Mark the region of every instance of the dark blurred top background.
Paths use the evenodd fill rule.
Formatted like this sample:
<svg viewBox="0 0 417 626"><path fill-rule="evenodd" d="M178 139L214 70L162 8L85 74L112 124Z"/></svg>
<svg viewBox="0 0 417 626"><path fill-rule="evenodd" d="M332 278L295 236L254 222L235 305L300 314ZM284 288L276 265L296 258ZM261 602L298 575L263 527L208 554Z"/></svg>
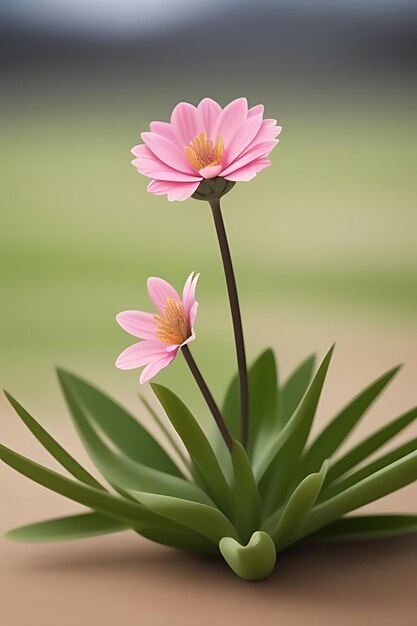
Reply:
<svg viewBox="0 0 417 626"><path fill-rule="evenodd" d="M0 46L3 77L14 83L29 79L52 78L61 82L71 81L71 88L86 81L92 86L104 81L159 84L192 81L201 93L207 93L207 85L215 82L240 84L266 82L271 86L303 89L327 87L360 81L382 82L415 80L417 56L417 4L411 0L371 0L339 2L324 0L236 0L204 2L185 0L126 0L105 3L89 0L70 2L7 0L0 7Z"/></svg>

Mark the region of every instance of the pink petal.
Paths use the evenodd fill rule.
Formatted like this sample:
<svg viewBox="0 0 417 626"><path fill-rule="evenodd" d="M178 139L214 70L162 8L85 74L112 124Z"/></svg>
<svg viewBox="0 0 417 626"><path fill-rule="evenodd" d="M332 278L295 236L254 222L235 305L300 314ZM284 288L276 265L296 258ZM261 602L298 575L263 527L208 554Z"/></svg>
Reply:
<svg viewBox="0 0 417 626"><path fill-rule="evenodd" d="M144 132L140 135L143 141L159 160L176 170L184 173L193 174L195 173L193 169L187 160L184 152L183 151L185 144L181 148L177 145L174 145L170 140L163 135L152 132Z"/></svg>
<svg viewBox="0 0 417 626"><path fill-rule="evenodd" d="M234 172L244 166L260 158L266 158L273 148L278 142L278 140L273 140L268 142L262 143L255 147L250 147L237 159L222 171L220 175L225 178L230 174Z"/></svg>
<svg viewBox="0 0 417 626"><path fill-rule="evenodd" d="M260 104L249 109L248 112L247 117L249 118L253 116L259 115L259 113L262 117L264 113L264 105Z"/></svg>
<svg viewBox="0 0 417 626"><path fill-rule="evenodd" d="M149 295L156 307L162 312L164 311L164 307L168 298L169 298L179 303L180 299L178 293L172 285L166 281L160 278L156 277L150 277L147 281L147 286Z"/></svg>
<svg viewBox="0 0 417 626"><path fill-rule="evenodd" d="M166 354L166 344L160 341L152 341L146 340L132 345L125 349L119 356L116 362L116 365L119 369L128 370L143 366L152 361L156 358L160 358Z"/></svg>
<svg viewBox="0 0 417 626"><path fill-rule="evenodd" d="M271 161L267 159L258 159L236 170L232 173L227 175L227 180L236 181L248 181L255 177L257 173L263 169L268 167L271 165Z"/></svg>
<svg viewBox="0 0 417 626"><path fill-rule="evenodd" d="M174 109L171 116L171 122L172 130L178 142L182 149L197 136L199 129L197 119L197 109L189 103L181 102Z"/></svg>
<svg viewBox="0 0 417 626"><path fill-rule="evenodd" d="M148 186L148 191L157 195L163 195L168 194L168 201L182 201L192 196L192 195L196 190L202 180L200 177L197 182L190 183L161 181L152 181Z"/></svg>
<svg viewBox="0 0 417 626"><path fill-rule="evenodd" d="M141 144L132 148L132 153L138 157L131 162L141 174L159 180L181 182L190 182L198 180L201 180L201 178L184 173L170 167L155 156L155 155L145 144Z"/></svg>
<svg viewBox="0 0 417 626"><path fill-rule="evenodd" d="M225 148L223 159L224 164L230 163L234 160L246 149L256 136L262 124L262 115L258 114L249 118L250 119L245 120L229 143Z"/></svg>
<svg viewBox="0 0 417 626"><path fill-rule="evenodd" d="M182 296L182 300L185 314L187 319L189 318L190 311L195 301L195 293L197 282L199 278L200 274L194 276L194 272L192 272L185 283ZM192 323L189 324L192 326Z"/></svg>
<svg viewBox="0 0 417 626"><path fill-rule="evenodd" d="M253 146L263 142L272 140L276 138L280 133L282 131L282 127L276 125L276 120L270 119L264 119L257 134L253 141Z"/></svg>
<svg viewBox="0 0 417 626"><path fill-rule="evenodd" d="M195 340L195 335L193 331L192 333L181 345L181 347L188 344L193 341Z"/></svg>
<svg viewBox="0 0 417 626"><path fill-rule="evenodd" d="M175 145L177 145L177 140L175 135L173 132L171 124L168 122L154 121L150 123L150 130L155 133L164 136Z"/></svg>
<svg viewBox="0 0 417 626"><path fill-rule="evenodd" d="M119 325L128 333L136 337L144 339L156 340L156 329L154 319L152 314L140 311L132 310L128 310L120 313L115 317Z"/></svg>
<svg viewBox="0 0 417 626"><path fill-rule="evenodd" d="M199 174L204 178L206 179L210 179L215 177L220 173L222 169L222 165L218 165L216 166L208 166L199 170Z"/></svg>
<svg viewBox="0 0 417 626"><path fill-rule="evenodd" d="M222 111L222 109L219 104L210 98L204 98L199 104L197 108L197 117L198 129L197 134L200 132L205 131L209 139L216 141L217 137L214 137L213 133L216 122Z"/></svg>
<svg viewBox="0 0 417 626"><path fill-rule="evenodd" d="M140 377L140 383L143 384L147 382L152 378L162 369L169 365L177 354L172 352L165 355L165 356L150 363L144 368Z"/></svg>
<svg viewBox="0 0 417 626"><path fill-rule="evenodd" d="M217 121L214 128L214 133L215 137L220 136L226 149L229 143L247 117L247 102L246 98L240 98L233 101L224 108Z"/></svg>
<svg viewBox="0 0 417 626"><path fill-rule="evenodd" d="M198 303L197 301L194 301L191 307L189 314L189 319L190 327L193 328L196 318L197 315Z"/></svg>

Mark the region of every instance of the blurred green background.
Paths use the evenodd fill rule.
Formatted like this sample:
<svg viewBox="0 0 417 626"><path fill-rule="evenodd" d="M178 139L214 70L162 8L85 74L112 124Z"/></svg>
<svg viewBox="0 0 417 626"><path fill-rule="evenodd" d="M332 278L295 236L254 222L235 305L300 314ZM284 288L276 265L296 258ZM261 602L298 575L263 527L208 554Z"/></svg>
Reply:
<svg viewBox="0 0 417 626"><path fill-rule="evenodd" d="M3 386L47 412L60 406L53 371L54 364L73 369L133 405L138 387L138 372L120 372L113 367L116 356L132 340L115 324L115 313L128 308L150 309L144 281L151 275L162 276L180 287L192 269L201 273L198 294L200 306L193 352L215 393L220 397L234 369L233 341L225 287L210 211L201 201L174 203L146 193L147 181L130 166L130 150L153 119L167 120L178 100L196 103L207 94L222 103L245 94L252 105L264 102L267 114L284 127L280 143L272 155L273 165L250 183L239 183L222 202L240 290L250 361L267 344L276 347L284 374L314 347L322 353L339 336L366 361L369 344L397 340L411 348L403 358L415 358L417 305L416 198L417 129L415 68L405 41L410 35L410 13L402 12L394 33L379 40L374 32L381 22L385 27L391 17L376 12L377 3L370 3L370 13L331 14L328 22L312 41L302 38L314 8L315 23L329 12L324 3L316 2L308 14L286 12L266 14L264 21L250 25L255 3L246 3L238 22L253 30L255 42L246 39L241 53L233 44L241 32L211 29L212 49L205 33L202 47L193 45L208 17L192 15L189 23L141 32L95 32L91 26L82 34L60 26L18 21L10 9L2 46L4 50L1 137L1 349L0 378ZM196 392L180 358L157 378L196 403ZM255 47L267 37L260 24L269 24L273 15L276 22L268 50ZM281 15L287 20L280 35ZM185 44L183 32L193 33ZM238 6L230 2L230 16ZM344 32L342 44L336 33Z"/></svg>

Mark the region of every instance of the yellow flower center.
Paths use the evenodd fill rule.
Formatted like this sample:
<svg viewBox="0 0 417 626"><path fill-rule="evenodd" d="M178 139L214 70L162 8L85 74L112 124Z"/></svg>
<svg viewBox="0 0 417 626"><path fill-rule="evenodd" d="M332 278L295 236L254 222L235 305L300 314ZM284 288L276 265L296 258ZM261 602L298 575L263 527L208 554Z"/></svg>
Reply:
<svg viewBox="0 0 417 626"><path fill-rule="evenodd" d="M203 131L198 135L187 145L186 145L184 150L187 158L191 165L198 171L207 167L217 166L221 164L224 149L221 137L217 136L217 141L214 147L212 141L208 139L206 132Z"/></svg>
<svg viewBox="0 0 417 626"><path fill-rule="evenodd" d="M164 307L164 311L162 315L154 315L154 321L157 328L156 333L158 338L163 342L169 344L182 344L190 335L190 329L185 314L182 302L175 301L170 298L168 298Z"/></svg>

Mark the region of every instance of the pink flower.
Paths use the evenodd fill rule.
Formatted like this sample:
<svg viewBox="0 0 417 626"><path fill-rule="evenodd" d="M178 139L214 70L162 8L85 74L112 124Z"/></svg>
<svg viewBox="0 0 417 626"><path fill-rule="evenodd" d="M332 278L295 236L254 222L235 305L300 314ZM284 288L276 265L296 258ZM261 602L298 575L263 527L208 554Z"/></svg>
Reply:
<svg viewBox="0 0 417 626"><path fill-rule="evenodd" d="M148 187L149 192L159 195L168 194L168 200L185 200L195 192L203 179L221 177L231 181L249 181L260 171L271 164L267 157L278 141L276 138L281 130L274 119L263 119L264 106L258 105L249 109L246 98L238 98L222 109L218 103L209 98L204 98L197 107L184 102L178 104L173 110L170 123L164 122L151 122L150 131L140 134L144 144L133 147L132 152L136 157L132 162L138 171L152 179Z"/></svg>
<svg viewBox="0 0 417 626"><path fill-rule="evenodd" d="M157 315L140 311L130 310L119 313L116 318L119 325L128 333L144 340L130 346L121 353L116 362L118 368L126 370L146 366L140 377L140 383L146 383L174 359L180 347L195 339L193 328L196 317L198 304L195 299L195 290L199 275L194 276L194 271L188 278L184 286L181 299L173 286L163 279L152 277L148 279L147 284L149 296L158 310Z"/></svg>

